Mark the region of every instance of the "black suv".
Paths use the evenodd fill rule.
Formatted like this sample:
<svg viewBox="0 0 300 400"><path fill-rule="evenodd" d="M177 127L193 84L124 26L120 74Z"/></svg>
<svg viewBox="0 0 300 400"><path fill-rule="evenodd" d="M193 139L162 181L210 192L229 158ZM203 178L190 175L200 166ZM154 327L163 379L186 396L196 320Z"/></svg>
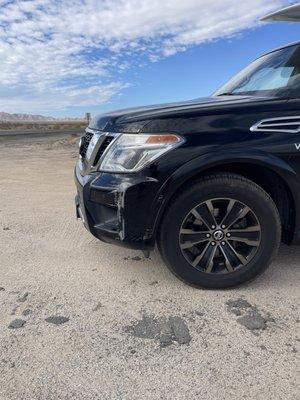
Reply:
<svg viewBox="0 0 300 400"><path fill-rule="evenodd" d="M95 117L91 122L80 142L80 154L75 173L78 194L76 198L77 216L82 219L86 228L96 237L106 242L122 245L147 252L157 246L166 264L177 277L195 286L211 288L221 288L237 285L254 278L267 268L281 241L287 244L300 243L300 41L270 52L257 59L210 97L179 103L156 105L113 112Z"/></svg>

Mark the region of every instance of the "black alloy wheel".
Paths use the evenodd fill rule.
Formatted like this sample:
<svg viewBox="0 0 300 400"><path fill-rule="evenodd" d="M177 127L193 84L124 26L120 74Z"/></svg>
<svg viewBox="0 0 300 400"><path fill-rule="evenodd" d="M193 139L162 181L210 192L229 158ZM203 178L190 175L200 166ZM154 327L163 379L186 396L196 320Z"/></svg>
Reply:
<svg viewBox="0 0 300 400"><path fill-rule="evenodd" d="M188 262L194 267L206 273L228 273L247 264L254 256L260 244L261 227L255 214L250 208L236 199L222 198L216 198L207 200L193 208L186 216L179 232L179 239L181 251Z"/></svg>
<svg viewBox="0 0 300 400"><path fill-rule="evenodd" d="M169 269L179 278L187 283L197 287L214 288L223 288L236 286L253 279L263 272L269 265L279 246L281 235L281 222L277 208L270 196L259 186L253 182L239 175L226 173L218 173L193 182L183 189L169 204L160 226L157 243L160 252Z"/></svg>

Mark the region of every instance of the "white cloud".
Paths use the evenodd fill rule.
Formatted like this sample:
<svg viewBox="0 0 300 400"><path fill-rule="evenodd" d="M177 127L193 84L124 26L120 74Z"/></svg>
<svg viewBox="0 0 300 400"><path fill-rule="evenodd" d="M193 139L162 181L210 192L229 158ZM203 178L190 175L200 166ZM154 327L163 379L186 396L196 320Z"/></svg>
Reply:
<svg viewBox="0 0 300 400"><path fill-rule="evenodd" d="M285 0L253 0L249 1L227 0L94 0L28 0L10 1L0 0L0 110L26 112L47 111L78 105L89 105L104 104L129 84L122 79L122 71L139 64L139 60L157 61L160 57L169 56L194 45L236 34L247 28L255 27L259 17L289 2Z"/></svg>

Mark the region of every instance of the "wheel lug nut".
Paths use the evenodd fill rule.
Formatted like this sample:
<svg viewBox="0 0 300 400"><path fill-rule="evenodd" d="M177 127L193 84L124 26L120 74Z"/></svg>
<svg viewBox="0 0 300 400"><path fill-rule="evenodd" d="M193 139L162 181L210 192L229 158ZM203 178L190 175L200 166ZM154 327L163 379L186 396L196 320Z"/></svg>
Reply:
<svg viewBox="0 0 300 400"><path fill-rule="evenodd" d="M215 246L216 243L214 241L210 243L212 244L210 245Z"/></svg>
<svg viewBox="0 0 300 400"><path fill-rule="evenodd" d="M226 236L229 237L231 236L230 233L227 233Z"/></svg>
<svg viewBox="0 0 300 400"><path fill-rule="evenodd" d="M208 238L211 236L208 232L206 235L207 239Z"/></svg>
<svg viewBox="0 0 300 400"><path fill-rule="evenodd" d="M215 229L215 225L212 225L212 229Z"/></svg>
<svg viewBox="0 0 300 400"><path fill-rule="evenodd" d="M224 247L226 243L224 241L221 243Z"/></svg>
<svg viewBox="0 0 300 400"><path fill-rule="evenodd" d="M227 227L224 225L221 226L223 230L224 229Z"/></svg>

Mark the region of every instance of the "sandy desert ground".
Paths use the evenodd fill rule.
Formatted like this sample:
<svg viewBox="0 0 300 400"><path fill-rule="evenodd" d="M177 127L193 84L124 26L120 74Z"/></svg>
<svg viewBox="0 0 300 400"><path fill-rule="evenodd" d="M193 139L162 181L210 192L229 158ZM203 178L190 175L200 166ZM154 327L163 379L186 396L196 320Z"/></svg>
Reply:
<svg viewBox="0 0 300 400"><path fill-rule="evenodd" d="M104 244L93 238L75 218L73 172L75 160L75 140L14 140L0 140L0 400L99 399L103 400L180 399L273 399L295 400L299 395L299 287L300 247L281 247L279 255L265 274L250 284L234 290L218 291L196 290L177 280L164 266L157 253L151 254L151 259L145 259L141 253Z"/></svg>

